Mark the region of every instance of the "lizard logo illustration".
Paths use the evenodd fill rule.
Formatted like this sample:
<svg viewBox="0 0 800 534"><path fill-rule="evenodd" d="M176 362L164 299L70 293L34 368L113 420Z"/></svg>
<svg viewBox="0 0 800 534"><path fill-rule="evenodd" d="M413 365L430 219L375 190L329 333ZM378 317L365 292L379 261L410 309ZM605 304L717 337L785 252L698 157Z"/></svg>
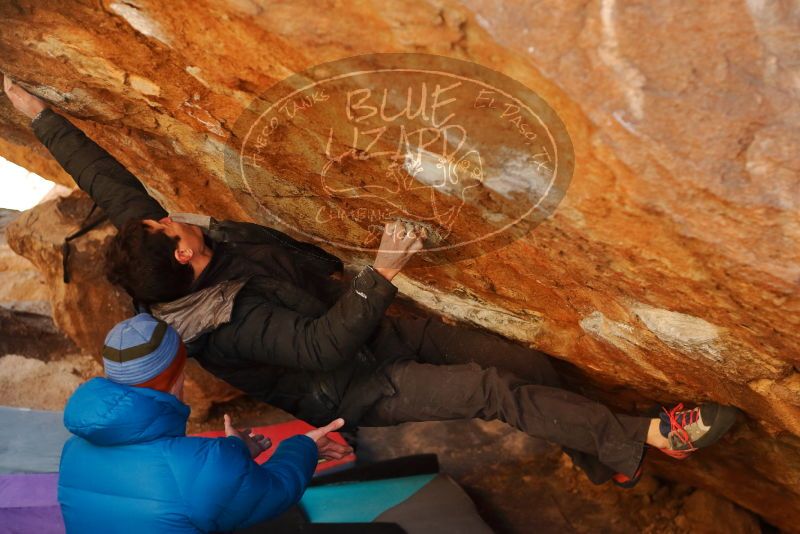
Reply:
<svg viewBox="0 0 800 534"><path fill-rule="evenodd" d="M329 177L339 171L347 158L359 158L359 152L353 148L328 161L321 169L322 187L326 194L333 198L348 199L372 199L377 202L386 204L391 214L425 226L434 240L440 242L447 239L458 220L460 212L469 199L470 190L480 187L483 180L482 160L479 151L474 149L463 151L467 133L461 128L454 128L460 131L458 145L454 153L435 153L425 148L408 144L403 145L406 152L392 155L384 165L384 179L360 186L355 186ZM447 133L447 129L432 131L434 142ZM409 198L419 198L420 202L409 203ZM434 143L426 143L429 148Z"/></svg>
<svg viewBox="0 0 800 534"><path fill-rule="evenodd" d="M421 256L428 263L456 261L485 253L522 237L551 215L566 192L574 167L574 152L565 126L548 104L527 87L498 72L478 64L436 55L387 53L356 56L314 66L271 87L247 108L233 127L232 148L226 155L226 176L240 203L253 213L254 206L265 224L275 224L310 239L358 253L375 252L385 222L398 219L425 228L428 238Z"/></svg>

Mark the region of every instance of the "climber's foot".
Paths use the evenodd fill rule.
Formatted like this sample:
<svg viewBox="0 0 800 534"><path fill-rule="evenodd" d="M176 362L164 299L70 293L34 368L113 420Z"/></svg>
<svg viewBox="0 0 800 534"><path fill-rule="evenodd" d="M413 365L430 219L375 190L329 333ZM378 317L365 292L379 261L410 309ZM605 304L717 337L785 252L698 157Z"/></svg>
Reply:
<svg viewBox="0 0 800 534"><path fill-rule="evenodd" d="M662 407L662 411L659 415L661 433L666 439L669 445L659 449L665 454L678 459L684 459L692 452L700 448L706 447L718 441L731 427L735 421L738 410L733 407L720 405L715 403L704 404L689 410L684 409L682 402L669 410Z"/></svg>
<svg viewBox="0 0 800 534"><path fill-rule="evenodd" d="M633 477L632 478L622 473L615 473L611 479L616 486L627 489L632 488L637 485L641 478L642 477L644 461L646 454L649 448L649 445L645 444L641 459L638 467Z"/></svg>
<svg viewBox="0 0 800 534"><path fill-rule="evenodd" d="M630 489L637 485L641 478L643 471L643 467L641 464L632 478L622 473L617 473L612 476L612 480L615 485L622 488Z"/></svg>

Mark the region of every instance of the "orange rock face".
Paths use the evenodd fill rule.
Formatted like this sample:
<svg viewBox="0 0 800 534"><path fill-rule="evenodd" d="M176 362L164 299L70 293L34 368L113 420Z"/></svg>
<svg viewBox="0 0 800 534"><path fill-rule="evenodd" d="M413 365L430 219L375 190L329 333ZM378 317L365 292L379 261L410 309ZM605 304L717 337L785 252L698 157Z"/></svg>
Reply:
<svg viewBox="0 0 800 534"><path fill-rule="evenodd" d="M84 193L74 192L69 197L51 199L23 213L6 228L6 237L13 250L31 261L44 276L49 292L53 318L58 328L74 341L77 346L88 353L100 355L105 334L117 322L130 315L133 309L123 290L115 288L105 280L103 273L102 255L103 245L114 233L114 227L107 221L89 235L80 237L70 242L70 251L66 267L71 279L70 283L64 283L62 246L66 237L79 229L83 221L96 219L103 214L95 212L89 219L92 203Z"/></svg>
<svg viewBox="0 0 800 534"><path fill-rule="evenodd" d="M331 199L319 191L318 147L287 140L279 157L266 151L268 187L256 194L226 173L225 153L243 143L235 125L252 101L277 82L320 63L373 52L422 52L473 61L514 79L541 96L563 121L575 153L574 175L556 212L532 231L484 254L418 264L397 282L403 293L434 311L496 331L575 364L614 399L622 388L638 401L712 400L739 406L748 417L721 444L683 463L654 461L660 473L717 491L789 531L800 525L800 222L798 51L799 15L787 2L660 3L603 1L490 2L481 0L394 3L304 2L107 1L92 3L17 0L0 6L0 68L35 93L47 99L139 176L168 209L270 223L265 204L297 231L323 206L349 210L370 207L359 199ZM2 100L0 151L61 182L20 120ZM493 214L482 201L466 205L464 224L488 228ZM366 228L346 221L326 226L326 237L342 242ZM368 160L356 162L354 176L376 176L386 169ZM366 261L368 252L336 249L350 261ZM635 410L641 403L617 401L619 407ZM400 201L418 200L410 193Z"/></svg>

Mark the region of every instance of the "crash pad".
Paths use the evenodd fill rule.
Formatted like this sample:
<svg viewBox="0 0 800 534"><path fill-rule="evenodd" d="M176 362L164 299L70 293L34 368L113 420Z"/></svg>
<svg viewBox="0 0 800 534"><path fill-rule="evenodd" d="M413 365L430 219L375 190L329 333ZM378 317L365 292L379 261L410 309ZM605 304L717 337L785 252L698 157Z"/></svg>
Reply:
<svg viewBox="0 0 800 534"><path fill-rule="evenodd" d="M65 529L57 499L57 473L36 473L34 474L20 474L0 475L0 531L5 532L48 534L53 533L63 533Z"/></svg>
<svg viewBox="0 0 800 534"><path fill-rule="evenodd" d="M274 452L281 441L298 434L303 434L313 429L314 427L300 420L294 420L289 422L265 426L253 427L251 431L255 434L262 434L271 439L273 444L272 447L257 457L256 462L261 464L271 457ZM354 454L351 454L339 460L325 461L320 461L315 474L329 473L350 467L355 463L356 458ZM225 435L223 431L210 431L192 435L203 437L221 437ZM342 444L346 444L346 440L338 433L335 432L327 434L330 438Z"/></svg>
<svg viewBox="0 0 800 534"><path fill-rule="evenodd" d="M0 428L4 428L4 434L0 442L0 474L21 473L40 473L57 472L63 445L71 435L63 426L63 413L55 411L44 411L10 407L0 407Z"/></svg>

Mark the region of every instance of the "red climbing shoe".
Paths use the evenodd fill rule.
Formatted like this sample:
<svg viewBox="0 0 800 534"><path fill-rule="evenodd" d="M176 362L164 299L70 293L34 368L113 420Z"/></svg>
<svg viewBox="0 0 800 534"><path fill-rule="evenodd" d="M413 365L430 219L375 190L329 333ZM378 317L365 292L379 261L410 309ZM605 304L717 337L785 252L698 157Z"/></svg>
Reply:
<svg viewBox="0 0 800 534"><path fill-rule="evenodd" d="M682 403L669 410L662 407L660 429L662 435L667 438L669 445L665 448L658 448L664 453L674 458L684 459L697 449L709 446L719 440L731 427L735 421L738 412L737 408L712 403L704 404L686 411Z"/></svg>
<svg viewBox="0 0 800 534"><path fill-rule="evenodd" d="M612 480L614 484L622 488L628 489L632 488L637 485L641 478L643 471L643 467L640 463L640 465L632 479L626 475L622 473L617 473L612 476Z"/></svg>

